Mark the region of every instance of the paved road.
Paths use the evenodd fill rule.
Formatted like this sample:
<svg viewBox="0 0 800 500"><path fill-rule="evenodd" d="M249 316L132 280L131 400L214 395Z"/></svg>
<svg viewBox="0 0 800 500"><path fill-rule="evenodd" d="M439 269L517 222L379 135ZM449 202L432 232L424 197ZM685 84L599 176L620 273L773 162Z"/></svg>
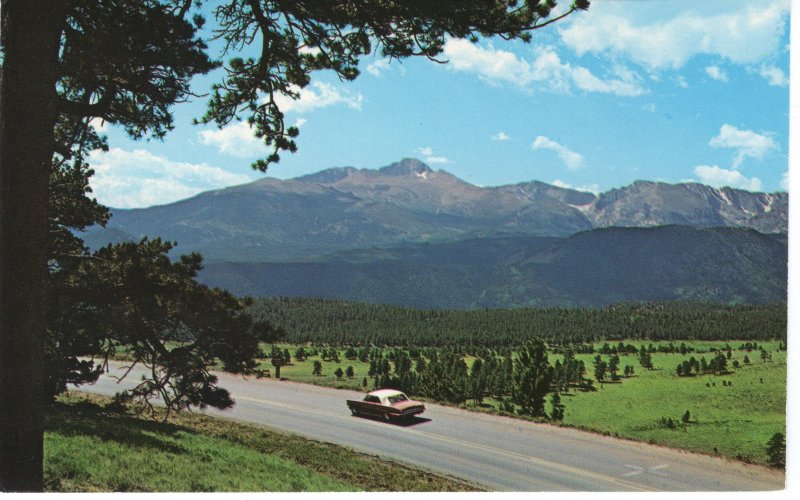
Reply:
<svg viewBox="0 0 800 500"><path fill-rule="evenodd" d="M209 413L265 425L416 465L437 472L466 479L495 491L750 491L783 489L784 475L770 469L563 428L502 417L478 414L443 406L429 405L426 413L409 424L388 424L374 419L350 416L345 399L361 398L364 394L272 379L258 379L219 374L221 386L229 390L237 402L234 408L223 413L212 409ZM80 390L110 395L122 389L112 378L104 376L94 386L81 386ZM140 376L134 371L127 379L134 382Z"/></svg>

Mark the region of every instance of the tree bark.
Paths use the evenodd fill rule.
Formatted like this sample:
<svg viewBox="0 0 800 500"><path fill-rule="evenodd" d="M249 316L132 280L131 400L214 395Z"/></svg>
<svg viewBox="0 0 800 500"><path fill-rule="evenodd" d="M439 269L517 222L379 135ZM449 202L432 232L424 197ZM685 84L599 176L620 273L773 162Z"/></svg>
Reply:
<svg viewBox="0 0 800 500"><path fill-rule="evenodd" d="M44 417L43 366L45 326L46 245L49 171L53 150L56 113L56 90L60 37L66 10L66 1L38 0L7 0L2 3L2 37L4 57L0 87L0 491L42 491L43 441Z"/></svg>

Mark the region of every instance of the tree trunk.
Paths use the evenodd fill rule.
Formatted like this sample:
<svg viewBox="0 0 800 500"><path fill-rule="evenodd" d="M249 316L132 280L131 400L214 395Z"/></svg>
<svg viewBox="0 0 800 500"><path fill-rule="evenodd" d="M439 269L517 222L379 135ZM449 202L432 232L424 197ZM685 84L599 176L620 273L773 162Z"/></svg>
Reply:
<svg viewBox="0 0 800 500"><path fill-rule="evenodd" d="M0 491L42 491L44 405L43 347L45 331L44 290L47 275L46 260L48 181L54 141L56 82L60 37L66 3L49 0L9 0L3 2L2 27L4 58L0 88Z"/></svg>

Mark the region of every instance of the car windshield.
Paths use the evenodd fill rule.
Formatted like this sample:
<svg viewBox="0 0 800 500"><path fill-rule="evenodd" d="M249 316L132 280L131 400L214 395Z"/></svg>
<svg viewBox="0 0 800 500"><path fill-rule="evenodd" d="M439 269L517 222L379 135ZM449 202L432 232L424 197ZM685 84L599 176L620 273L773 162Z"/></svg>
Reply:
<svg viewBox="0 0 800 500"><path fill-rule="evenodd" d="M394 404L398 402L406 401L409 399L403 394L398 394L393 396L389 396L389 403Z"/></svg>

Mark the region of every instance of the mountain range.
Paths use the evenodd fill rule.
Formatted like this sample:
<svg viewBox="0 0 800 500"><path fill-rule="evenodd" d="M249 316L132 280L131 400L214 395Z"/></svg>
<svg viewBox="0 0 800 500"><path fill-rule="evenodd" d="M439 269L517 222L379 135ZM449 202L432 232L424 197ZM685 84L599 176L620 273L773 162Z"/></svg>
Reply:
<svg viewBox="0 0 800 500"><path fill-rule="evenodd" d="M288 180L267 178L247 184L208 192L174 203L142 209L112 210L113 216L106 228L95 228L82 235L90 247L148 236L178 241L178 252L200 251L207 259L201 281L246 295L309 295L427 307L501 307L523 305L597 305L621 301L687 299L732 302L785 302L788 193L755 193L729 188L718 189L695 183L672 184L642 181L597 195L534 181L495 187L474 186L442 170L435 171L416 159L405 159L380 169L335 168Z"/></svg>
<svg viewBox="0 0 800 500"><path fill-rule="evenodd" d="M605 227L651 227L670 224L706 227L749 227L764 233L787 232L788 200L787 193L755 193L729 188L718 189L695 183L678 184L638 181L628 186L597 194L562 188L535 181L496 187L477 187L441 170L434 171L418 160L406 159L380 169L335 168L288 180L267 178L243 185L203 193L175 203L141 209L115 210L107 227L90 230L84 238L91 247L111 241L137 240L144 236L157 236L180 243L180 252L199 251L209 260L252 262L290 262L344 250L412 243L457 241L471 238L506 236L568 236L584 230Z"/></svg>

